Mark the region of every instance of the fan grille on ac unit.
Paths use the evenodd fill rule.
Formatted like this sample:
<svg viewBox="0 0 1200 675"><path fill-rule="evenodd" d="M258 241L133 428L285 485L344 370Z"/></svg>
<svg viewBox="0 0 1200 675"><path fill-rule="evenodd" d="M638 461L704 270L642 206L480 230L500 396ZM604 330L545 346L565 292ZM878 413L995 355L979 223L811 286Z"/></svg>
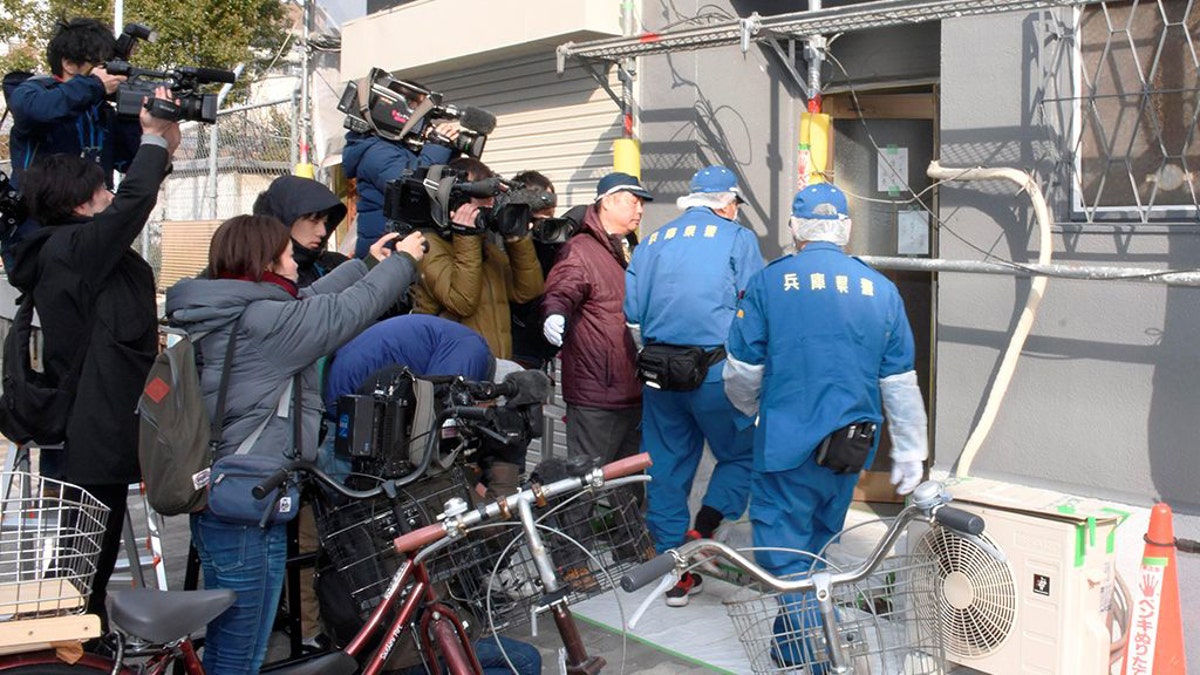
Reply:
<svg viewBox="0 0 1200 675"><path fill-rule="evenodd" d="M938 593L938 622L942 629L948 655L971 658L985 656L996 650L1009 636L1015 623L1017 598L1015 581L1010 566L997 560L976 543L958 536L943 528L935 528L925 533L913 552L917 557L928 556L935 561L942 592ZM982 538L990 545L1000 549L985 533Z"/></svg>

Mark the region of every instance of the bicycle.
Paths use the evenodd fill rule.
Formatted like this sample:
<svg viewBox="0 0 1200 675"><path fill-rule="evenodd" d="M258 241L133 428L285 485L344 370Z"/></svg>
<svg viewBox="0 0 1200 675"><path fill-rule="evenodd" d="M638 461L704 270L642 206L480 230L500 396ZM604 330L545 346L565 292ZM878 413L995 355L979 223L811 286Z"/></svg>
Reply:
<svg viewBox="0 0 1200 675"><path fill-rule="evenodd" d="M608 486L615 487L645 478L629 476L650 466L649 456L641 454L544 485L534 484L514 494L468 511L465 503L450 503L439 521L395 538L394 548L407 556L390 580L378 605L347 647L298 665L273 670L282 675L349 675L359 673L374 675L380 672L406 631L415 630L422 656L435 675L444 669L455 675L470 675L482 672L465 627L457 613L438 598L425 561L450 544L462 539L469 530L489 520L506 519L517 513L530 536L531 547L541 550L544 569L543 581L550 593L561 592L532 517L532 505L561 495ZM297 472L314 478L350 500L370 499L397 489L394 480L387 480L371 490L356 490L345 487L308 462L292 462L257 488L265 495ZM597 673L604 664L603 658L588 656L570 613L563 603L553 603L554 616L574 665L571 672ZM459 409L447 414L481 415L477 409ZM368 657L367 650L377 641L377 645Z"/></svg>
<svg viewBox="0 0 1200 675"><path fill-rule="evenodd" d="M631 593L661 578L659 586L648 596L630 624L635 625L642 612L684 572L718 558L748 575L753 585L725 604L755 674L799 672L811 675L880 673L939 674L945 672L945 659L937 623L937 592L934 573L937 560L905 555L887 556L901 535L913 521L923 521L979 542L985 524L980 517L947 505L950 497L938 481L927 481L915 489L908 505L899 513L871 552L857 566L847 570L817 566L809 573L782 578L773 575L730 546L713 540L692 540L641 565L620 579L622 589ZM820 556L808 554L816 561L824 562Z"/></svg>
<svg viewBox="0 0 1200 675"><path fill-rule="evenodd" d="M232 591L161 592L141 589L111 592L106 603L113 629L108 636L100 636L100 617L84 613L109 510L79 487L26 472L0 473L0 672L12 674L138 673L159 675L173 662L183 663L189 675L203 674L189 636L233 603ZM103 637L108 640L113 657L83 653L83 642ZM125 665L125 658L146 657L136 670Z"/></svg>

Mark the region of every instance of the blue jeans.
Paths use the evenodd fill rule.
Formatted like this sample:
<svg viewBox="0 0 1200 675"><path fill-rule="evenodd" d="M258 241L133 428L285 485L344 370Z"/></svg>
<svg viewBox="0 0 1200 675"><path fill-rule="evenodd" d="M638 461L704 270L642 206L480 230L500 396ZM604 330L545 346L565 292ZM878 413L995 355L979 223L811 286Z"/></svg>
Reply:
<svg viewBox="0 0 1200 675"><path fill-rule="evenodd" d="M492 636L476 640L473 644L484 675L540 675L542 671L542 658L537 648L527 643L501 636ZM423 665L416 665L403 670L401 675L425 675L427 671ZM505 659L505 653L515 669L510 669Z"/></svg>
<svg viewBox="0 0 1200 675"><path fill-rule="evenodd" d="M203 662L206 672L224 675L257 674L265 657L282 587L286 562L286 524L276 524L264 530L256 526L237 525L221 521L206 511L190 517L192 537L200 558L206 589L232 589L238 594L234 605L207 625Z"/></svg>

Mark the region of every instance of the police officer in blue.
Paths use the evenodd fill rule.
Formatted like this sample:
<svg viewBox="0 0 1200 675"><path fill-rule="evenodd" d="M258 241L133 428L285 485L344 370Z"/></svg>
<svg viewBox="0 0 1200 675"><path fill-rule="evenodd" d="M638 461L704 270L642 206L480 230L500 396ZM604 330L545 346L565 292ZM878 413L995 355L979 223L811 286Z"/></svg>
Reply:
<svg viewBox="0 0 1200 675"><path fill-rule="evenodd" d="M745 511L750 485L752 420L734 409L722 387L723 346L741 292L764 264L755 233L735 222L742 199L734 173L723 166L709 166L694 174L689 193L676 202L685 213L660 228L635 250L626 272L625 315L631 327L649 348L642 351L672 354L676 347L700 347L708 370L702 381L678 386L646 373L647 359L640 360L644 379L642 448L654 458L647 490L647 522L659 553L683 543L686 538L710 538L723 518L736 519ZM688 499L706 440L717 462L693 528L689 528ZM689 596L700 591L702 578L690 571L665 595L668 606L687 606Z"/></svg>
<svg viewBox="0 0 1200 675"><path fill-rule="evenodd" d="M790 226L798 251L771 263L750 281L731 326L724 380L729 399L745 414L757 416L750 515L755 546L777 549L755 553L757 561L775 575L807 573L813 558L777 550L788 549L817 553L841 530L861 467L870 465L879 440L876 431L886 411L893 445L891 481L900 495L910 493L920 481L927 452L927 419L914 368L914 341L900 294L887 278L841 250L849 240L851 224L845 194L827 183L808 186L795 195ZM793 637L819 620L805 611L786 611L777 616L774 658L784 665L796 665L824 652Z"/></svg>

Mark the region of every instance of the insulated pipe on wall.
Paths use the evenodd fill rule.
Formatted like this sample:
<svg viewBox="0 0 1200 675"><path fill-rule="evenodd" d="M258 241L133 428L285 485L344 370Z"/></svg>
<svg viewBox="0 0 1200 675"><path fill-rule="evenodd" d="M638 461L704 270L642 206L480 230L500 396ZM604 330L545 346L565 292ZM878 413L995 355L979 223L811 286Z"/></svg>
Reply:
<svg viewBox="0 0 1200 675"><path fill-rule="evenodd" d="M968 476L976 454L992 427L1010 383L1024 344L1030 332L1047 285L1048 277L1036 274L1032 280L1030 292L1013 333L988 396L983 413L967 440L957 463L956 476ZM945 168L935 161L930 164L926 174L934 180L943 181L955 180L963 181L1007 180L1016 184L1031 200L1039 232L1039 244L1038 265L1048 265L1051 261L1052 247L1049 211L1041 190L1028 173L1013 168Z"/></svg>

